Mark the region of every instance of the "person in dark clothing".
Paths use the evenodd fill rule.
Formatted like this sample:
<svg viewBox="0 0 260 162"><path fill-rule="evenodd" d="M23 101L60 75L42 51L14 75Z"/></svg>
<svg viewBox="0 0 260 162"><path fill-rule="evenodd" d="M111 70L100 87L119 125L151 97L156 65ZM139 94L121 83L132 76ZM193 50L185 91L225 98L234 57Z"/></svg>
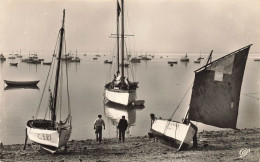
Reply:
<svg viewBox="0 0 260 162"><path fill-rule="evenodd" d="M121 137L124 143L125 141L125 132L128 126L128 123L126 119L125 120L125 116L122 116L122 120L121 118L118 124L119 134L119 141L121 141Z"/></svg>

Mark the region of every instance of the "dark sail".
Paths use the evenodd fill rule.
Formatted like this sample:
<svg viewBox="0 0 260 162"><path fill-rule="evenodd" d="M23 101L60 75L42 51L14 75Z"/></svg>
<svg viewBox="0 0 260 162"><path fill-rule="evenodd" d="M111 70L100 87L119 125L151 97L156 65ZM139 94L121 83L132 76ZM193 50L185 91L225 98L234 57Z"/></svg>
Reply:
<svg viewBox="0 0 260 162"><path fill-rule="evenodd" d="M249 51L251 45L250 45L229 54L195 71L195 77L191 99L189 113L189 119L200 122L206 124L223 128L236 128L241 88L244 72Z"/></svg>

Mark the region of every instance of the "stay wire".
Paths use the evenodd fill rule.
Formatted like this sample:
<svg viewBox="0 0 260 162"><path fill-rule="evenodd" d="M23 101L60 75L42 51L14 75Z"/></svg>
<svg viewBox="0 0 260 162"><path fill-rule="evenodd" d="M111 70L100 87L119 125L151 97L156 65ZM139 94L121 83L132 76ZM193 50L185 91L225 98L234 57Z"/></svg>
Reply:
<svg viewBox="0 0 260 162"><path fill-rule="evenodd" d="M190 89L193 85L193 82L192 82L188 89L185 93L183 97L175 110L171 116L170 118L171 120L173 116L176 112L179 107L186 96Z"/></svg>
<svg viewBox="0 0 260 162"><path fill-rule="evenodd" d="M42 101L45 91L49 76L52 66L49 68L49 69L46 79L45 84L43 90L43 91L39 104L35 115L35 119L37 119L40 108ZM56 49L58 39L59 37L59 36L58 34L58 38L57 38L55 47ZM53 62L53 57L52 60Z"/></svg>

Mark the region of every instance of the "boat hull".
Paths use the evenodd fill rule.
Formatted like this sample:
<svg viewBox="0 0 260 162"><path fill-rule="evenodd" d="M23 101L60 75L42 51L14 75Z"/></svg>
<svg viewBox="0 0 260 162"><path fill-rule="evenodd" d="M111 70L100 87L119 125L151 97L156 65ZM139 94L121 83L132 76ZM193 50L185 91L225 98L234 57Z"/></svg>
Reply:
<svg viewBox="0 0 260 162"><path fill-rule="evenodd" d="M38 144L44 149L52 153L58 152L57 151L58 149L63 146L66 145L70 137L71 133L71 129L62 128L58 131L59 130L54 130L43 128L38 128L27 125L27 135L29 139Z"/></svg>
<svg viewBox="0 0 260 162"><path fill-rule="evenodd" d="M130 103L134 102L136 99L136 90L129 90L113 89L109 89L105 88L105 98L109 101L120 104L124 105L128 105Z"/></svg>
<svg viewBox="0 0 260 162"><path fill-rule="evenodd" d="M192 147L193 145L193 138L196 132L196 130L190 125L192 124L184 124L172 121L160 119L156 119L152 125L151 132L154 136L158 138L162 143L166 144L175 148L178 150L186 149Z"/></svg>
<svg viewBox="0 0 260 162"><path fill-rule="evenodd" d="M38 84L39 80L33 81L14 81L4 80L5 83L9 86L36 86Z"/></svg>

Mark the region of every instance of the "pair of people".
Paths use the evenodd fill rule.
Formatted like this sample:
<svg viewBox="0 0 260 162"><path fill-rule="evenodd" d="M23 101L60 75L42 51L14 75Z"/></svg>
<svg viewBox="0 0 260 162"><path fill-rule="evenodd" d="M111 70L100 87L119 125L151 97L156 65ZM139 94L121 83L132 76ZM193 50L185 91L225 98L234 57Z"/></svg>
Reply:
<svg viewBox="0 0 260 162"><path fill-rule="evenodd" d="M98 115L98 117L95 121L94 123L94 127L96 135L96 142L97 140L100 144L102 140L102 128L103 126L105 131L105 123L103 119L102 120L102 115ZM125 116L122 116L122 120L121 118L120 120L117 127L119 130L119 141L123 140L124 143L125 141L125 132L128 126L128 123L126 119L125 120Z"/></svg>

